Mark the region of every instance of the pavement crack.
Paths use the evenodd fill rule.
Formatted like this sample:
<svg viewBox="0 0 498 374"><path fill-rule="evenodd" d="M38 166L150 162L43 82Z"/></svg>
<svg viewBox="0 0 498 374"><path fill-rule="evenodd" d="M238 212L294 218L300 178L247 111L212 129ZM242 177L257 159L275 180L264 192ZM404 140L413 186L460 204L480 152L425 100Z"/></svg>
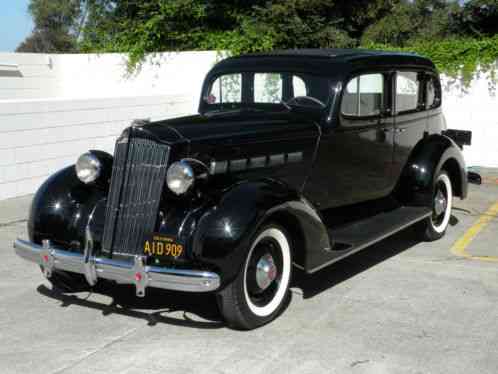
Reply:
<svg viewBox="0 0 498 374"><path fill-rule="evenodd" d="M19 220L11 221L4 223L0 223L0 228L11 226L16 224L21 223L27 222L27 219L23 219Z"/></svg>
<svg viewBox="0 0 498 374"><path fill-rule="evenodd" d="M350 365L350 367L354 367L358 365L363 364L370 362L370 360L359 360L357 361L353 361Z"/></svg>
<svg viewBox="0 0 498 374"><path fill-rule="evenodd" d="M122 335L112 340L100 347L92 351L68 365L51 373L52 374L60 374L64 373L78 365L80 363L104 349L105 349L125 339L132 334L138 330L138 328L133 328L133 329Z"/></svg>

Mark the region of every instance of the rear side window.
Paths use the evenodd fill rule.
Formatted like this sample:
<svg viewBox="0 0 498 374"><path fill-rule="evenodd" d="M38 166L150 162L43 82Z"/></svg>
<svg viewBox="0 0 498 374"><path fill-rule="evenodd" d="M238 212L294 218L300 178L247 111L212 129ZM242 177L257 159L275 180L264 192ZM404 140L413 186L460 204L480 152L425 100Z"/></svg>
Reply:
<svg viewBox="0 0 498 374"><path fill-rule="evenodd" d="M415 110L419 107L420 82L418 76L420 75L416 72L397 72L396 81L396 109L397 113Z"/></svg>
<svg viewBox="0 0 498 374"><path fill-rule="evenodd" d="M429 76L427 80L426 87L426 108L428 109L435 108L439 106L441 102L441 91L439 81L435 76Z"/></svg>
<svg viewBox="0 0 498 374"><path fill-rule="evenodd" d="M341 105L341 111L344 115L361 117L368 116L373 116L381 114L385 99L384 76L381 74L364 74L350 80L345 89Z"/></svg>

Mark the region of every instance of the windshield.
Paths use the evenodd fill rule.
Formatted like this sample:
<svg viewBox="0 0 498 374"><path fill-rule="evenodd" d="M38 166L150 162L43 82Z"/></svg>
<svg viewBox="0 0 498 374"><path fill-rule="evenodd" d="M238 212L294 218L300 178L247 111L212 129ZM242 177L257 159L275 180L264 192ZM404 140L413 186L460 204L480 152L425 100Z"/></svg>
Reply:
<svg viewBox="0 0 498 374"><path fill-rule="evenodd" d="M327 107L331 94L329 78L304 73L262 72L241 72L219 75L213 79L203 97L206 112L233 110L244 108L267 110L285 110L295 106L305 107L322 111Z"/></svg>

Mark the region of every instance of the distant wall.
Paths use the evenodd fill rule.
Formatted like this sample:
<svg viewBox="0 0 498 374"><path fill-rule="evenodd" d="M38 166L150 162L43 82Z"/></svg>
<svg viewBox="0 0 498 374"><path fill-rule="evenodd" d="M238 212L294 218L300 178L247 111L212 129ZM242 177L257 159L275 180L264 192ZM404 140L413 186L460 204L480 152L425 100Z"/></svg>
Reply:
<svg viewBox="0 0 498 374"><path fill-rule="evenodd" d="M74 162L80 154L89 149L102 149L112 153L116 136L135 119L148 118L155 120L196 113L203 78L216 61L216 52L188 52L186 53L163 54L157 59L146 63L138 74L127 76L123 55L114 54L98 55L60 55L0 54L0 64L17 64L22 77L0 77L0 200L32 193L53 172Z"/></svg>
<svg viewBox="0 0 498 374"><path fill-rule="evenodd" d="M460 82L451 80L447 77L443 79L443 109L447 122L448 128L472 130L472 146L463 148L467 166L479 166L498 167L498 87L493 88L493 83L488 74L479 74L471 83L469 87L462 87Z"/></svg>
<svg viewBox="0 0 498 374"><path fill-rule="evenodd" d="M119 54L57 55L0 53L0 66L6 73L0 76L0 200L34 192L45 179L56 170L73 163L82 152L92 148L102 149L112 152L115 138L133 119L142 118L160 119L184 115L196 112L203 77L219 58L217 52L184 52L180 53L165 53L146 62L138 74L126 76L125 57ZM473 145L464 151L468 165L498 167L498 97L489 90L490 78L485 75L479 75L466 90L445 77L444 82L443 106L449 128L473 130Z"/></svg>

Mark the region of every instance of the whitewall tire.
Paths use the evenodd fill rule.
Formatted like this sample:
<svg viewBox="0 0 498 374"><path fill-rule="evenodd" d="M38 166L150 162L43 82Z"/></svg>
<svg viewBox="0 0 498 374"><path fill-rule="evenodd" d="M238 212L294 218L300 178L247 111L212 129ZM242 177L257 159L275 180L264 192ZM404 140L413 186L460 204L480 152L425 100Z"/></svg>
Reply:
<svg viewBox="0 0 498 374"><path fill-rule="evenodd" d="M436 240L444 236L450 221L453 196L452 184L449 175L444 171L442 171L436 176L433 187L432 210L431 216L424 220L419 225L419 230L423 240L430 241Z"/></svg>
<svg viewBox="0 0 498 374"><path fill-rule="evenodd" d="M277 225L271 224L263 227L259 230L252 241L244 262L243 268L234 281L218 294L218 302L222 315L229 326L239 329L252 329L271 321L281 312L288 299L292 268L292 257L291 240L285 229Z"/></svg>

